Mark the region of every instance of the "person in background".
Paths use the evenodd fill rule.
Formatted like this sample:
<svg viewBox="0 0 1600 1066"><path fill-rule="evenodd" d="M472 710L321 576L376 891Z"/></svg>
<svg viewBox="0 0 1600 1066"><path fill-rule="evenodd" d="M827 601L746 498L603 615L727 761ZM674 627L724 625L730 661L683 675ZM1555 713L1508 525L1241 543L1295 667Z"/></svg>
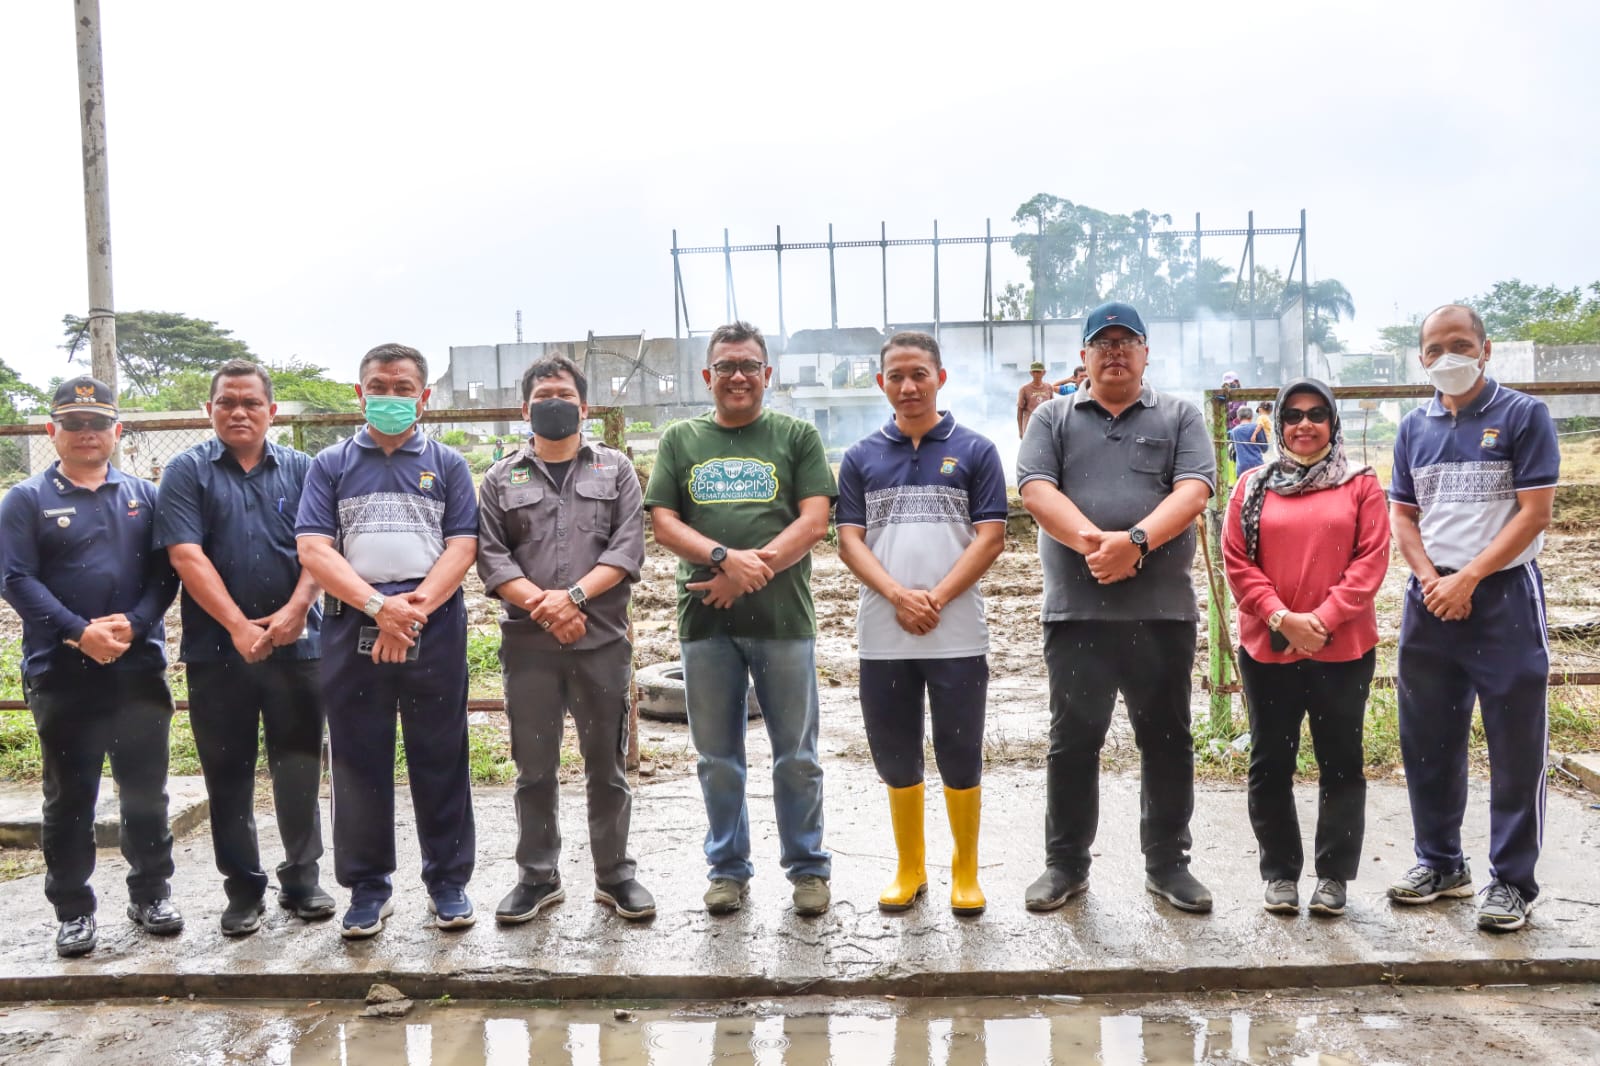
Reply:
<svg viewBox="0 0 1600 1066"><path fill-rule="evenodd" d="M481 489L478 570L487 591L504 603L500 657L512 753L519 769L515 795L518 881L494 913L500 924L522 923L565 897L560 875L559 771L564 721L570 712L578 734L586 785L595 899L632 922L655 915L655 899L635 878L636 862L627 849L633 799L626 772L632 651L628 636L628 602L645 556L640 482L627 455L586 437L581 428L588 414L586 377L568 357L557 356L534 362L522 375L523 411L532 433L527 443L486 473Z"/></svg>
<svg viewBox="0 0 1600 1066"><path fill-rule="evenodd" d="M1261 465L1263 461L1264 452L1270 440L1268 433L1262 429L1249 405L1242 405L1239 411L1238 421L1229 432L1230 450L1236 465L1237 476L1242 479L1247 472Z"/></svg>
<svg viewBox="0 0 1600 1066"><path fill-rule="evenodd" d="M1353 465L1345 458L1334 395L1323 382L1302 377L1279 391L1278 460L1245 471L1230 499L1223 535L1224 569L1239 610L1239 666L1250 724L1249 813L1258 844L1266 911L1297 914L1304 855L1293 789L1303 719L1308 716L1319 776L1314 868L1318 880L1308 907L1313 914L1336 917L1345 911L1348 883L1357 875L1363 842L1365 794L1363 727L1378 638L1375 598L1388 567L1390 534L1384 493L1371 467ZM1234 431L1260 428L1248 415Z"/></svg>
<svg viewBox="0 0 1600 1066"><path fill-rule="evenodd" d="M95 809L107 756L120 800L120 844L127 863L128 917L150 934L180 933L185 921L171 901L172 847L166 790L172 700L166 681L164 614L177 592L177 577L152 539L159 492L152 484L118 470L109 462L122 432L114 390L92 377L65 380L55 391L46 430L58 460L10 489L0 504L0 593L23 620L22 690L37 727L42 762L44 891L58 918L55 949L62 958L86 955L97 946L96 897L89 880L96 864Z"/></svg>
<svg viewBox="0 0 1600 1066"><path fill-rule="evenodd" d="M1194 524L1215 487L1215 450L1196 406L1153 388L1146 381L1149 358L1145 327L1136 309L1114 301L1097 307L1086 317L1082 354L1092 387L1040 409L1022 443L1016 467L1023 503L1040 525L1039 550L1044 573L1044 654L1049 674L1051 721L1047 769L1046 868L1025 893L1029 910L1052 911L1086 888L1098 824L1100 752L1121 692L1141 755L1140 839L1146 870L1145 888L1182 910L1204 912L1212 908L1212 895L1190 870L1190 824L1194 797L1190 694L1199 616L1191 574L1196 544Z"/></svg>
<svg viewBox="0 0 1600 1066"><path fill-rule="evenodd" d="M393 910L391 877L395 867L395 721L403 729L409 781L430 914L437 929L462 930L475 922L474 907L466 892L475 864L475 828L471 800L467 719L467 633L462 581L477 557L478 509L471 471L461 453L423 435L416 422L429 396L426 359L413 347L385 343L364 354L357 372L366 426L316 455L306 479L295 528L302 566L335 601L325 619L321 676L330 742L335 873L352 898L341 924L341 935L350 939L376 936Z"/></svg>
<svg viewBox="0 0 1600 1066"><path fill-rule="evenodd" d="M1081 363L1066 377L1054 383L1058 395L1072 395L1084 386L1087 370Z"/></svg>
<svg viewBox="0 0 1600 1066"><path fill-rule="evenodd" d="M1056 386L1044 381L1046 366L1043 362L1035 361L1030 366L1030 381L1019 388L1017 404L1017 415L1019 438L1024 435L1029 420L1036 409L1056 395Z"/></svg>
<svg viewBox="0 0 1600 1066"><path fill-rule="evenodd" d="M324 709L318 674L322 616L317 585L299 563L294 525L311 456L266 440L276 410L271 378L259 363L234 359L214 373L207 410L215 435L171 459L159 501L155 536L182 580L182 646L190 697L189 717L208 793L213 847L227 902L219 921L224 936L246 936L260 928L268 877L262 868L254 814L258 732L264 737L284 861L277 866L278 903L306 921L332 917L336 903L319 885L318 861L323 853L319 805Z"/></svg>
<svg viewBox="0 0 1600 1066"><path fill-rule="evenodd" d="M690 732L699 756L698 773L708 820L705 848L710 883L703 899L709 914L729 914L742 908L754 870L750 857L745 744L748 687L753 683L771 744L774 804L783 865L792 884L792 903L798 916L819 916L830 906L831 855L823 848L823 770L818 759L819 701L815 656L816 614L810 586L812 548L825 537L836 482L816 426L762 406L772 372L763 335L746 322L719 326L711 335L703 378L712 395L714 411L667 427L645 496L657 542L678 556L678 622Z"/></svg>
<svg viewBox="0 0 1600 1066"><path fill-rule="evenodd" d="M988 634L978 582L1004 549L1007 509L1005 473L994 444L937 408L938 391L947 378L936 339L922 332L901 332L884 343L878 380L895 413L890 421L847 451L840 466L837 520L840 558L862 583L857 630L860 653L860 701L874 763L887 788L898 861L896 876L879 897L880 910L908 910L926 890L924 819L924 704L926 700L955 850L951 862L951 908L958 916L982 913L986 902L978 882L978 845L988 669Z"/></svg>
<svg viewBox="0 0 1600 1066"><path fill-rule="evenodd" d="M1230 431L1237 423L1240 409L1245 405L1243 400L1229 399L1226 405L1226 418L1227 424L1224 428ZM1231 371L1227 371L1222 375L1220 387L1222 394L1226 396L1230 394L1240 387L1241 382L1238 373Z"/></svg>
<svg viewBox="0 0 1600 1066"><path fill-rule="evenodd" d="M1535 875L1544 824L1548 727L1546 696L1549 662L1542 577L1536 562L1551 517L1560 464L1557 434L1547 405L1485 376L1493 345L1477 312L1454 303L1431 311L1420 327L1421 364L1438 393L1430 402L1405 414L1396 436L1390 497L1395 543L1413 572L1406 591L1399 642L1397 687L1401 750L1412 814L1417 863L1388 889L1391 901L1411 905L1474 894L1460 833L1468 796L1468 747L1474 702L1480 710L1490 763L1490 878L1478 907L1477 923L1488 931L1521 929L1540 890Z"/></svg>

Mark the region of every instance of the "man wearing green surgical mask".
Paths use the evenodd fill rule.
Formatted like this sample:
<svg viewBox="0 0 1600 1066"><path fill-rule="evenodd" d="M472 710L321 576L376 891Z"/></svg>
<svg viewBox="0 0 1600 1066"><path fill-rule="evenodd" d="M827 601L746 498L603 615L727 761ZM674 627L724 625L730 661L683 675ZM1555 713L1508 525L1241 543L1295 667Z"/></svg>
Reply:
<svg viewBox="0 0 1600 1066"><path fill-rule="evenodd" d="M369 425L315 457L306 479L295 527L301 563L332 599L324 623L321 681L327 708L332 770L335 874L352 899L341 925L343 937L375 936L393 910L391 876L395 868L393 764L396 720L403 731L429 911L437 928L458 930L473 924L473 906L465 890L473 871L475 839L470 797L466 719L466 614L460 583L476 557L478 512L471 472L460 453L424 435L415 424L428 395L426 359L415 348L389 343L370 350L361 362L358 389Z"/></svg>

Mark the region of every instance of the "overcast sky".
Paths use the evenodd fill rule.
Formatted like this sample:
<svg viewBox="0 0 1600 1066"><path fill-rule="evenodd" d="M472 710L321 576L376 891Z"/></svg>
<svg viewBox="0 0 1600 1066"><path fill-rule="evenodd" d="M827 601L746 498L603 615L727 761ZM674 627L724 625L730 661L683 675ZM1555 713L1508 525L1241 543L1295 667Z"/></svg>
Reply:
<svg viewBox="0 0 1600 1066"><path fill-rule="evenodd" d="M779 223L787 240L876 238L881 219L893 236L981 234L986 217L1004 234L1019 203L1042 191L1117 213L1145 208L1213 226L1291 226L1308 210L1311 275L1344 281L1360 314L1340 335L1363 348L1382 325L1512 276L1570 287L1600 278L1600 81L1594 66L1600 7L1575 3L1327 3L1117 4L1037 3L581 4L288 0L270 4L103 0L116 307L176 311L221 322L267 360L301 357L349 379L363 350L388 339L418 345L442 367L450 345L512 341L519 307L529 341L673 329L670 242L768 241ZM0 140L6 161L0 220L0 357L36 384L65 371L60 318L87 308L73 7L69 0L29 0L0 7ZM825 257L785 258L788 329L828 325ZM877 325L882 312L875 252L840 258L840 323ZM892 255L891 317L931 319L931 271L925 251ZM977 318L982 308L982 251L944 258L943 317ZM771 256L739 260L740 313L776 330ZM720 263L690 259L690 320L698 330L723 317ZM1287 267L1293 240L1260 240L1257 265ZM1217 241L1207 252L1236 264L1241 245ZM1000 282L1026 272L1002 254Z"/></svg>

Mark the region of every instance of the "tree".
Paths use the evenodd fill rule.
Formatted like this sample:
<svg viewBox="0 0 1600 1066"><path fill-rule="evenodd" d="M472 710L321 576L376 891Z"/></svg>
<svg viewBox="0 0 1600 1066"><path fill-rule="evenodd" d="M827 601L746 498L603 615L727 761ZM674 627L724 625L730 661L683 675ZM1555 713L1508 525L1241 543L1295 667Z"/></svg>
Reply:
<svg viewBox="0 0 1600 1066"><path fill-rule="evenodd" d="M1023 320L1032 319L1032 295L1028 286L1013 282L1007 284L997 298L998 308L994 315L994 321Z"/></svg>
<svg viewBox="0 0 1600 1066"><path fill-rule="evenodd" d="M126 381L126 389L153 398L179 374L192 371L210 372L232 358L256 361L247 344L213 322L170 312L134 311L117 314L117 367ZM67 343L61 346L74 355L88 345L87 320L67 314L62 320Z"/></svg>
<svg viewBox="0 0 1600 1066"><path fill-rule="evenodd" d="M1538 287L1515 278L1497 283L1486 293L1459 301L1478 310L1489 336L1493 340L1529 340L1545 345L1600 344L1600 281L1592 283L1586 289L1577 287L1565 290L1553 285Z"/></svg>
<svg viewBox="0 0 1600 1066"><path fill-rule="evenodd" d="M1343 349L1342 343L1333 333L1332 324L1345 316L1355 316L1355 305L1346 287L1338 280L1330 278L1311 283L1303 288L1298 281L1289 281L1284 288L1283 298L1286 305L1303 295L1309 315L1307 340L1326 352L1337 352Z"/></svg>
<svg viewBox="0 0 1600 1066"><path fill-rule="evenodd" d="M325 369L291 358L286 364L268 367L274 386L274 399L279 402L296 401L304 403L308 412L354 412L360 410L353 384L337 382L329 378ZM303 427L301 443L305 450L313 454L349 434L349 427L312 425Z"/></svg>
<svg viewBox="0 0 1600 1066"><path fill-rule="evenodd" d="M45 394L25 381L1 359L0 361L0 424L17 424L22 422L27 415L43 412L46 401Z"/></svg>

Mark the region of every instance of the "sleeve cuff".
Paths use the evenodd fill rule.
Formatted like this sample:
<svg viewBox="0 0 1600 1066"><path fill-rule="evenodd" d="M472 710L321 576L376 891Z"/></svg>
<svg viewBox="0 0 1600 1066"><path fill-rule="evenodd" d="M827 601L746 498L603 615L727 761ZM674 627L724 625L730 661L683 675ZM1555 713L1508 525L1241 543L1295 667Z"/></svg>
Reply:
<svg viewBox="0 0 1600 1066"><path fill-rule="evenodd" d="M605 565L624 571L633 581L638 581L641 576L641 563L622 552L608 551L601 554L597 560L595 565Z"/></svg>
<svg viewBox="0 0 1600 1066"><path fill-rule="evenodd" d="M1020 478L1018 486L1019 490L1024 485L1036 480L1041 480L1046 481L1051 485L1059 488L1059 482L1054 476L1043 473L1031 473Z"/></svg>
<svg viewBox="0 0 1600 1066"><path fill-rule="evenodd" d="M507 564L480 575L487 593L491 595L502 585L511 580L525 576L519 567L513 564Z"/></svg>

